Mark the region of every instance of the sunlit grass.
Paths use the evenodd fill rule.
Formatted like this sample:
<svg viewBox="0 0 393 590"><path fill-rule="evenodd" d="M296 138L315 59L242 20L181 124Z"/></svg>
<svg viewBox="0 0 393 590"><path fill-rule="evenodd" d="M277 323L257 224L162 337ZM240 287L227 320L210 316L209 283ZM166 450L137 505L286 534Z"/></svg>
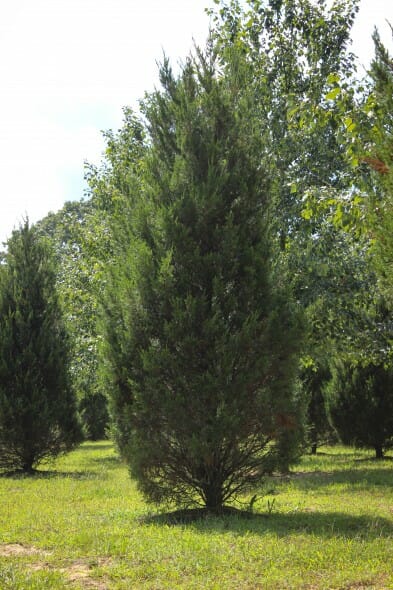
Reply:
<svg viewBox="0 0 393 590"><path fill-rule="evenodd" d="M110 442L87 443L73 453L44 468L49 471L33 477L0 477L0 588L6 590L30 590L47 588L148 589L305 589L393 589L393 463L390 459L374 461L371 453L354 451L343 447L325 448L315 457L305 456L289 477L270 477L261 489L254 507L255 516L246 520L237 516L211 517L188 524L171 525L167 521L145 518L154 513L154 508L145 504L124 466L117 457Z"/></svg>

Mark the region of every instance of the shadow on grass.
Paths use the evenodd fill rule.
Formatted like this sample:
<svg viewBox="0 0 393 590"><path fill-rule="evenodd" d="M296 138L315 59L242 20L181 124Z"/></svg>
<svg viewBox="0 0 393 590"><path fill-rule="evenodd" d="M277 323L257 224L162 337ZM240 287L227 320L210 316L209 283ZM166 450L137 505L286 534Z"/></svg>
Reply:
<svg viewBox="0 0 393 590"><path fill-rule="evenodd" d="M169 526L182 526L187 525L201 532L215 531L230 532L241 535L250 533L264 535L268 533L272 533L280 537L284 537L290 534L303 534L329 538L337 537L353 539L387 537L393 537L393 525L389 520L382 518L373 518L366 516L358 516L337 512L314 512L300 511L285 513L274 512L270 513L252 513L231 508L226 509L222 515L213 514L200 507L199 509L182 510L149 516L141 519L141 524L155 524Z"/></svg>
<svg viewBox="0 0 393 590"><path fill-rule="evenodd" d="M347 484L354 485L370 489L370 487L377 486L385 486L391 488L393 487L393 469L387 467L385 468L365 468L329 471L323 471L295 472L281 478L277 478L276 481L291 482L292 485L301 490L314 489L328 486L336 484ZM274 483L275 477L268 481Z"/></svg>
<svg viewBox="0 0 393 590"><path fill-rule="evenodd" d="M58 478L78 480L94 480L103 479L102 473L97 473L90 471L70 471L34 470L31 472L26 472L19 470L0 473L0 478L11 479L27 479L31 480L38 479L38 480L45 479L54 479Z"/></svg>

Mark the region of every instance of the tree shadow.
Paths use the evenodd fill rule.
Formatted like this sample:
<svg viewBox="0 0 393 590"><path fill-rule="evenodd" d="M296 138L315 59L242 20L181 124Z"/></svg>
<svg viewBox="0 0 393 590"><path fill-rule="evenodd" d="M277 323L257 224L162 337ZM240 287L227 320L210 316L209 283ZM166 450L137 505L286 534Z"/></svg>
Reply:
<svg viewBox="0 0 393 590"><path fill-rule="evenodd" d="M54 479L58 478L78 480L104 479L102 473L98 473L91 471L66 471L44 470L34 470L30 472L27 472L20 470L11 471L0 473L0 478L9 479L27 479L32 480L36 479L40 480L45 479Z"/></svg>
<svg viewBox="0 0 393 590"><path fill-rule="evenodd" d="M261 535L272 533L280 537L296 534L316 535L325 538L339 537L353 539L389 537L393 535L393 523L383 517L373 518L363 515L357 516L339 512L318 512L296 511L288 513L252 513L231 508L227 509L222 515L213 514L205 509L198 509L181 510L148 516L139 520L143 524L153 524L169 526L189 526L201 532L217 531L230 532L240 535L251 533Z"/></svg>
<svg viewBox="0 0 393 590"><path fill-rule="evenodd" d="M247 519L255 515L251 512L239 510L233 507L228 506L224 506L220 512L220 513L211 512L206 508L194 508L182 509L161 513L147 515L140 518L140 522L144 524L167 524L172 525L187 524L202 521L206 521L212 518L224 518L232 516Z"/></svg>
<svg viewBox="0 0 393 590"><path fill-rule="evenodd" d="M369 488L373 486L383 486L391 488L393 485L393 469L386 467L387 468L365 468L350 470L321 471L299 472L295 472L285 477L284 481L289 482L298 489L302 490L313 489L338 484L350 484Z"/></svg>

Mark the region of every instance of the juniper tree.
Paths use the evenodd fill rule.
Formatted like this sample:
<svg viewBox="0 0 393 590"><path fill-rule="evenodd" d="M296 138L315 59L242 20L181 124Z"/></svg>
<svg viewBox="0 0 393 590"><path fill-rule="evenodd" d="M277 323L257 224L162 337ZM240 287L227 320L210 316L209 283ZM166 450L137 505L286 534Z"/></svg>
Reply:
<svg viewBox="0 0 393 590"><path fill-rule="evenodd" d="M309 358L303 360L303 364L300 376L302 385L306 400L306 419L307 441L311 454L316 454L318 447L333 438L333 431L327 416L324 392L324 388L330 377L330 373L326 361L319 361Z"/></svg>
<svg viewBox="0 0 393 590"><path fill-rule="evenodd" d="M81 437L76 411L76 402L69 388L68 371L68 347L60 309L55 290L55 273L50 253L45 243L39 239L34 229L26 222L18 231L14 231L8 245L0 275L0 469L20 469L29 473L41 461L72 449Z"/></svg>
<svg viewBox="0 0 393 590"><path fill-rule="evenodd" d="M371 362L365 366L357 365L347 361L336 362L333 369L333 378L329 384L327 397L330 415L333 423L343 443L354 445L358 447L373 448L377 459L383 458L384 451L393 446L393 369L382 363L376 364Z"/></svg>
<svg viewBox="0 0 393 590"><path fill-rule="evenodd" d="M138 194L131 195L120 215L118 264L112 274L105 303L107 366L112 379L112 404L120 450L148 499L155 502L171 500L182 506L198 502L218 512L230 498L259 483L265 472L289 463L299 423L299 414L294 385L301 329L300 315L287 288L285 268L274 267L275 236L271 229L272 187L263 158L263 141L253 121L252 97L242 90L241 66L234 64L233 76L219 74L213 48L188 60L176 78L166 60L160 70L161 89L148 96L144 103L148 152L128 176Z"/></svg>

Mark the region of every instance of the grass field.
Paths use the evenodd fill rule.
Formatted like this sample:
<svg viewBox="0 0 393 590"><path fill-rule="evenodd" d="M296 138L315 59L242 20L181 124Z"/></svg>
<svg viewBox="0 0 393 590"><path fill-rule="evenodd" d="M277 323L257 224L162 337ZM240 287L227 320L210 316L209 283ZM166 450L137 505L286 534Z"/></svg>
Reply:
<svg viewBox="0 0 393 590"><path fill-rule="evenodd" d="M341 447L325 448L315 457L305 456L295 468L291 477L267 479L254 506L255 515L247 520L238 516L211 517L188 524L172 524L162 514L157 518L155 509L145 504L109 442L85 443L76 451L46 467L47 471L31 477L0 477L0 590L86 589L248 589L393 589L393 462L389 459L377 462L366 452L357 452Z"/></svg>

